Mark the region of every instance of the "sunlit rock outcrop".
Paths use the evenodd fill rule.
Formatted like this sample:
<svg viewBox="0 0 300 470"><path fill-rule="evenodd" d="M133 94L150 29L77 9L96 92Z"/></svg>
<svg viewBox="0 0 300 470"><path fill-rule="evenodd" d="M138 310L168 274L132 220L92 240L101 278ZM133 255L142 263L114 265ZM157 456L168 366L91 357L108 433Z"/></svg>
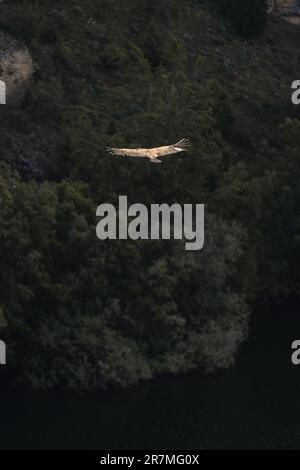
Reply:
<svg viewBox="0 0 300 470"><path fill-rule="evenodd" d="M295 23L300 23L300 0L268 0L268 4L269 10L270 12L277 13L284 17L289 21Z"/></svg>
<svg viewBox="0 0 300 470"><path fill-rule="evenodd" d="M31 56L27 48L17 41L1 32L0 35L0 78L6 85L7 97L18 96L23 92L24 86L32 76L34 68Z"/></svg>

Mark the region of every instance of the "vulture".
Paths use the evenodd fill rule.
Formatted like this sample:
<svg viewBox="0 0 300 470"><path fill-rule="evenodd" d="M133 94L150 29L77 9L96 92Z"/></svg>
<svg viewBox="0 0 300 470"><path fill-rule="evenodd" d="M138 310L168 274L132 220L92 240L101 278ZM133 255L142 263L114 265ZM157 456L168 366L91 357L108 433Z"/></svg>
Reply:
<svg viewBox="0 0 300 470"><path fill-rule="evenodd" d="M155 163L161 163L161 160L158 159L158 157L162 157L166 155L170 155L179 153L188 150L190 143L188 139L183 139L176 143L176 144L158 147L152 148L137 148L133 149L129 148L113 148L107 147L107 152L111 155L115 156L128 157L134 157L147 158L150 162Z"/></svg>

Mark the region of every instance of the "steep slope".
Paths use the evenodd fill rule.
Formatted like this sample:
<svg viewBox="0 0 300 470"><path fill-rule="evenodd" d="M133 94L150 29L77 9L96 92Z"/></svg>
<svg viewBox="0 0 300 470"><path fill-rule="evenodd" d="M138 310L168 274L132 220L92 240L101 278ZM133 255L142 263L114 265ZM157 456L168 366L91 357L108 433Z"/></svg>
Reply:
<svg viewBox="0 0 300 470"><path fill-rule="evenodd" d="M4 81L6 85L7 97L11 100L18 96L20 97L25 86L32 76L34 69L32 59L27 49L21 44L11 38L8 35L0 34L0 80Z"/></svg>
<svg viewBox="0 0 300 470"><path fill-rule="evenodd" d="M23 42L29 49L38 68L23 100L1 110L0 238L0 296L2 335L10 346L15 376L37 388L56 386L81 389L112 385L126 386L162 373L175 373L192 369L209 370L233 364L238 346L246 338L250 306L263 300L298 293L299 225L299 130L298 109L290 104L291 82L300 77L299 52L300 33L296 27L271 16L267 31L260 39L249 41L236 36L208 2L183 1L57 0L26 3L19 1L0 4L0 28ZM207 207L206 242L204 251L187 254L180 243L127 241L101 243L95 237L95 212L98 204L109 201L115 204L120 194L127 194L130 202L206 203ZM111 159L106 155L105 146L152 146L175 141L187 136L193 143L193 150L186 156L149 166L148 162Z"/></svg>

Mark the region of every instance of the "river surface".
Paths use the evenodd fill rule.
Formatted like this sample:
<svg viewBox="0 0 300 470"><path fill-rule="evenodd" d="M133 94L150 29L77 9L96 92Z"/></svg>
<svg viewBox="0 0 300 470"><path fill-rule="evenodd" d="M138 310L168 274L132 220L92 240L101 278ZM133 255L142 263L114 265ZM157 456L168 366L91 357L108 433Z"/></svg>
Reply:
<svg viewBox="0 0 300 470"><path fill-rule="evenodd" d="M159 378L125 392L112 392L89 394L78 396L47 392L33 393L0 389L0 449L98 449L102 450L127 449L161 450L166 449L300 449L300 366L293 366L291 362L291 342L300 338L300 305L273 312L259 313L254 316L250 338L241 348L236 366L228 370L204 376L196 373L171 377Z"/></svg>

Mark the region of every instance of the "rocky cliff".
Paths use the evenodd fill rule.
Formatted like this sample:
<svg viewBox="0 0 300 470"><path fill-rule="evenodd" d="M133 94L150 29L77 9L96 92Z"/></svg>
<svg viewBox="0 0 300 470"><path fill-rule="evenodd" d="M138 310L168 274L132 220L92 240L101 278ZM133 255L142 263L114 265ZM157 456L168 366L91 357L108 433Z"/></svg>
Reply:
<svg viewBox="0 0 300 470"><path fill-rule="evenodd" d="M21 93L24 88L24 84L29 80L33 72L33 62L30 54L27 48L17 41L8 36L3 33L0 33L0 79L6 83L8 97L14 95Z"/></svg>
<svg viewBox="0 0 300 470"><path fill-rule="evenodd" d="M296 17L300 15L300 4L299 0L268 0L269 10L272 12L277 12L280 14L289 18Z"/></svg>

